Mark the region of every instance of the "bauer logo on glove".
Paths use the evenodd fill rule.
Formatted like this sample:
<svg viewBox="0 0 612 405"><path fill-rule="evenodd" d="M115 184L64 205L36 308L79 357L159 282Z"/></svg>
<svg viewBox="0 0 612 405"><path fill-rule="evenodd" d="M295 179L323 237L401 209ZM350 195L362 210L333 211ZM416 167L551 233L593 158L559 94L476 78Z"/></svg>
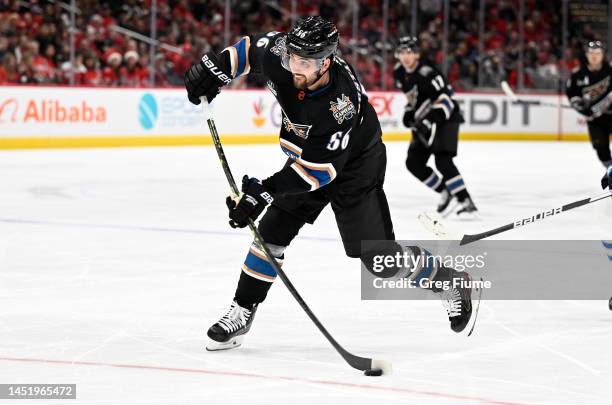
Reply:
<svg viewBox="0 0 612 405"><path fill-rule="evenodd" d="M247 226L250 220L255 221L259 216L265 210L266 206L272 203L274 199L270 193L265 188L256 178L249 178L246 174L242 180L242 193L237 202L231 197L227 197L226 204L229 210L230 226L234 228L243 228Z"/></svg>

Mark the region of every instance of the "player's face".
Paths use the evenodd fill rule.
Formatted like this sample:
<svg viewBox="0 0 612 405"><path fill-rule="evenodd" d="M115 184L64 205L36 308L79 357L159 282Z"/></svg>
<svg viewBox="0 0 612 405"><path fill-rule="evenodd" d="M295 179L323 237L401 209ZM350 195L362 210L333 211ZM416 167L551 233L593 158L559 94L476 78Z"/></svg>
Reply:
<svg viewBox="0 0 612 405"><path fill-rule="evenodd" d="M289 56L289 64L290 70L293 76L293 82L295 87L299 89L305 89L312 85L317 79L317 74L321 68L321 61L317 59L303 58L293 54Z"/></svg>
<svg viewBox="0 0 612 405"><path fill-rule="evenodd" d="M600 49L595 49L587 52L586 54L589 65L598 66L602 64L603 63L604 55L603 51Z"/></svg>
<svg viewBox="0 0 612 405"><path fill-rule="evenodd" d="M400 62L405 69L410 70L414 70L417 64L421 54L416 53L411 50L403 50L399 52L399 58Z"/></svg>

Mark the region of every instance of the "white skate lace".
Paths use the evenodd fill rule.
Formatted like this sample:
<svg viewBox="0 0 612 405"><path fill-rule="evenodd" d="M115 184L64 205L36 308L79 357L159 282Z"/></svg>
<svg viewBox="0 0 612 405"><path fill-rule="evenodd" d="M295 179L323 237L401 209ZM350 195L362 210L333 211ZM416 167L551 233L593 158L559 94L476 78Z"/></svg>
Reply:
<svg viewBox="0 0 612 405"><path fill-rule="evenodd" d="M440 299L442 300L442 304L446 310L449 317L456 317L461 315L461 296L459 290L454 288L447 290L443 290L440 294Z"/></svg>
<svg viewBox="0 0 612 405"><path fill-rule="evenodd" d="M233 302L230 307L226 314L217 322L226 332L231 333L245 326L249 319L251 315L251 311L245 308L241 307L235 302Z"/></svg>

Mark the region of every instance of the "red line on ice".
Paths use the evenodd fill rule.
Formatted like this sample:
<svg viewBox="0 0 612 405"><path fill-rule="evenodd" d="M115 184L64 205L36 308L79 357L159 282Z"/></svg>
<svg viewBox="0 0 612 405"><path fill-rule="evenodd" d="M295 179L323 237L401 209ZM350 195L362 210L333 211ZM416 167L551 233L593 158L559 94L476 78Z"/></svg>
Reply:
<svg viewBox="0 0 612 405"><path fill-rule="evenodd" d="M494 400L485 398L457 395L431 391L424 391L404 388L379 386L364 384L350 383L327 380L315 380L284 376L279 376L227 371L209 370L204 369L184 368L165 367L130 364L108 363L84 361L55 360L45 359L23 358L0 357L0 361L7 361L37 363L43 363L67 365L100 366L130 369L140 369L162 371L207 374L222 376L228 376L248 378L257 378L271 380L294 381L303 383L307 383L374 390L389 392L404 393L450 399L478 401L489 404L506 405L523 405L520 403Z"/></svg>

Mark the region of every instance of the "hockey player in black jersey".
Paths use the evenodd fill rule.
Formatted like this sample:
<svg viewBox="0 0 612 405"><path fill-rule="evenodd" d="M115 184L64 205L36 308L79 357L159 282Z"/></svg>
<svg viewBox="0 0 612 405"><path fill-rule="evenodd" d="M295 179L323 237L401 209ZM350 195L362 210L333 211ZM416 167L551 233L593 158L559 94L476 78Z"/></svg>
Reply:
<svg viewBox="0 0 612 405"><path fill-rule="evenodd" d="M576 69L572 73L566 87L566 94L573 108L586 118L589 135L593 147L596 151L599 159L606 169L612 165L612 157L610 149L609 137L612 132L612 64L605 60L605 45L600 41L589 41L586 46L586 54L587 64Z"/></svg>
<svg viewBox="0 0 612 405"><path fill-rule="evenodd" d="M199 97L205 95L211 100L218 94L221 87L240 75L251 73L262 74L267 80L267 86L277 99L282 109L282 124L280 132L280 147L289 158L282 169L262 181L245 175L242 181L242 194L238 201L227 198L231 226L243 228L268 208L258 225L258 230L273 255L282 263L285 250L305 223L313 223L325 206L331 204L346 252L349 257L361 257L361 240L394 240L393 227L383 186L386 164L386 151L381 139L381 130L378 118L352 68L336 55L338 33L334 25L317 16L302 20L288 33L273 32L245 37L219 54L209 52L185 74L185 83L190 101L199 105ZM239 346L250 327L259 304L263 302L277 274L258 245L253 242L244 262L233 301L229 309L208 331L210 341L207 350L226 349ZM465 328L471 316L471 289L454 289L457 294L437 292L450 305L449 316L452 329L458 332ZM440 266L416 268L410 277L420 279L446 280L459 277L468 279L470 275ZM393 241L394 249L401 250Z"/></svg>
<svg viewBox="0 0 612 405"><path fill-rule="evenodd" d="M409 146L406 164L408 170L423 183L442 195L436 211L444 215L450 214L455 207L452 203L455 198L459 203L455 213L460 217L474 216L477 209L467 189L462 176L452 160L457 154L459 126L464 121L457 102L453 98L452 88L440 71L430 64L421 59L418 39L414 37L401 37L395 56L399 60L393 71L395 85L405 93L407 100L403 120L405 126L412 129L413 138ZM427 162L433 153L435 160L435 165L440 174L428 166Z"/></svg>

